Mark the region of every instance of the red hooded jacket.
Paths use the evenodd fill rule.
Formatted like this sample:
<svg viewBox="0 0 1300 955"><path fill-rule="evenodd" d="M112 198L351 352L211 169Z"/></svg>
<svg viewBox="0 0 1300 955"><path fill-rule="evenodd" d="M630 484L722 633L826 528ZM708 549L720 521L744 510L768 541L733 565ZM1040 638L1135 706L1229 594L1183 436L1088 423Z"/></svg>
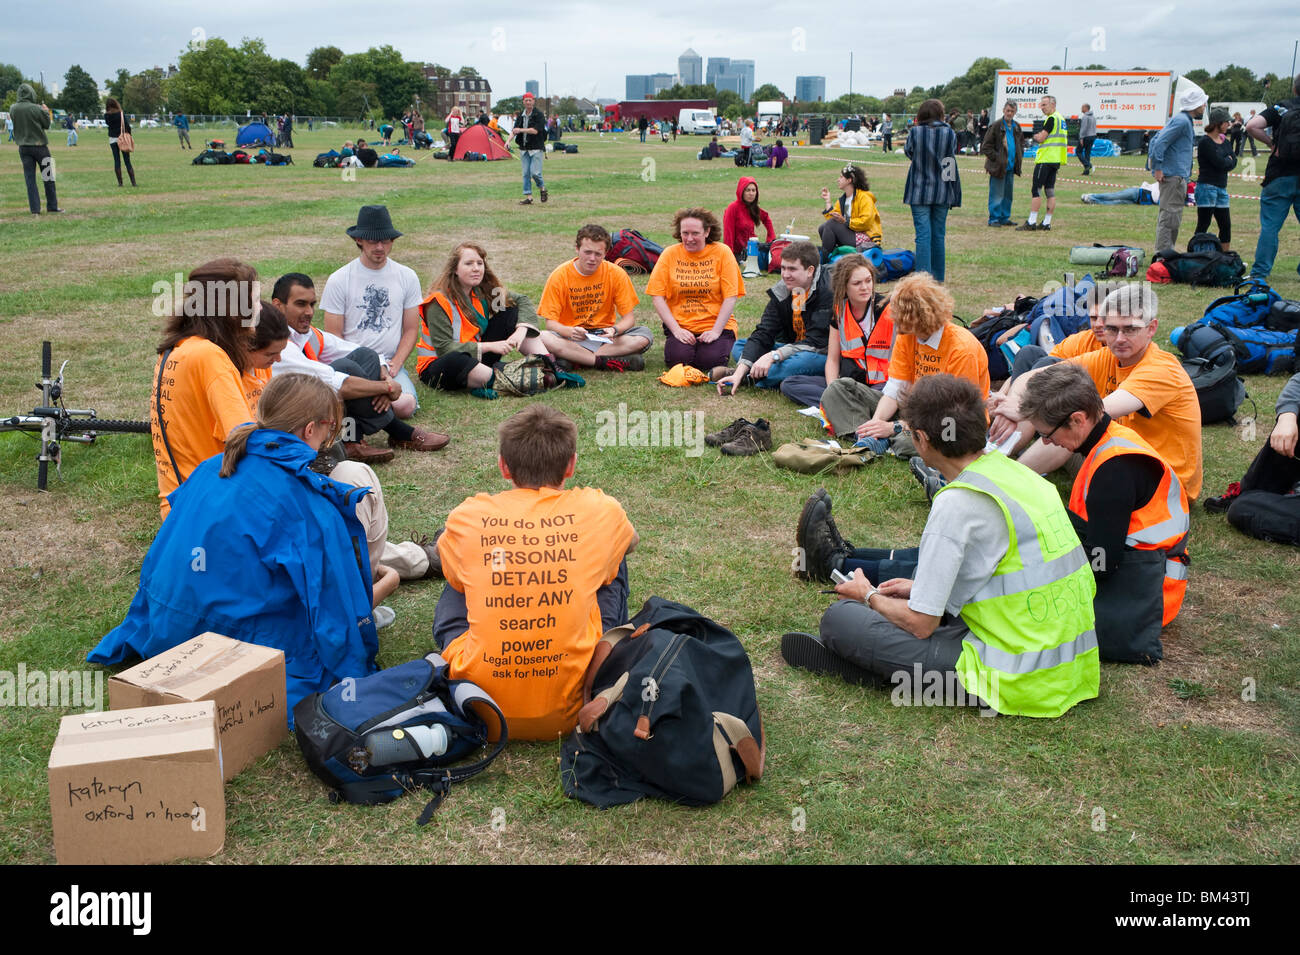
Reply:
<svg viewBox="0 0 1300 955"><path fill-rule="evenodd" d="M724 213L723 227L724 231L724 243L730 247L738 258L745 254L749 239L756 234L756 226L747 207L741 197L745 188L752 183L757 190L757 183L754 178L745 176L739 179L736 191L736 200L728 205ZM775 237L775 231L769 214L760 208L761 223L767 230L767 242L772 242Z"/></svg>

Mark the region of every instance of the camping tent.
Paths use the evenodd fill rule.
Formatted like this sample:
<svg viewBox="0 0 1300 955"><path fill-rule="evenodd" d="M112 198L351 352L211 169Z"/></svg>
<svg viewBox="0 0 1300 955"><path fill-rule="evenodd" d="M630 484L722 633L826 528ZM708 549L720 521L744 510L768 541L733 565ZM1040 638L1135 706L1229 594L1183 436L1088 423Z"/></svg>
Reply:
<svg viewBox="0 0 1300 955"><path fill-rule="evenodd" d="M262 146L273 147L275 143L275 138L271 131L265 124L258 122L251 122L238 130L236 144L241 147L248 146Z"/></svg>
<svg viewBox="0 0 1300 955"><path fill-rule="evenodd" d="M499 136L491 131L489 127L475 123L461 133L457 142L454 159L461 160L467 152L476 152L484 155L490 160L511 159L510 153Z"/></svg>

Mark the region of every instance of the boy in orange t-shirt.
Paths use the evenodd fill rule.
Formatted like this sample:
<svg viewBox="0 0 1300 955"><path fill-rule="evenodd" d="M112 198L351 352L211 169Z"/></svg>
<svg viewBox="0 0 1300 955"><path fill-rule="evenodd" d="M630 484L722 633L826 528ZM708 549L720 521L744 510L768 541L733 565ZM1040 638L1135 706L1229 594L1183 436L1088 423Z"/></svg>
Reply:
<svg viewBox="0 0 1300 955"><path fill-rule="evenodd" d="M646 293L652 296L655 310L665 329L665 365L686 364L706 372L726 366L738 333L738 326L732 314L737 300L746 293L739 266L732 251L722 243L722 229L715 215L705 208L681 209L675 214L673 232L679 243L667 247L659 257L646 288Z"/></svg>
<svg viewBox="0 0 1300 955"><path fill-rule="evenodd" d="M607 231L599 225L587 224L578 231L575 245L577 257L555 269L547 279L537 313L549 323L540 336L551 353L576 365L616 371L643 370L645 360L640 357L652 344L653 334L646 326L636 324L633 311L639 299L626 271L605 259L612 240Z"/></svg>
<svg viewBox="0 0 1300 955"><path fill-rule="evenodd" d="M582 684L592 653L605 630L626 622L628 585L625 557L637 544L636 532L617 501L595 488L563 488L576 469L576 427L568 417L548 405L534 404L501 424L498 466L513 489L495 495L477 494L452 511L437 546L446 584L435 613L434 632L453 679L470 679L495 699L506 717L511 739L552 739L573 729L582 703Z"/></svg>

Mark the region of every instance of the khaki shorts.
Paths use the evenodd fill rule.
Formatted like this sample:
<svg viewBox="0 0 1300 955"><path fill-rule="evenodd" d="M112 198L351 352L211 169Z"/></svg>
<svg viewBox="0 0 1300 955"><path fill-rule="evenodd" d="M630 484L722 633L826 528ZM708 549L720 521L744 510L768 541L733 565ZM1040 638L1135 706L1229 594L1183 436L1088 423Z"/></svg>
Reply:
<svg viewBox="0 0 1300 955"><path fill-rule="evenodd" d="M638 336L646 339L648 343L646 348L653 343L653 332L647 327L642 325L638 325L633 327L618 337ZM605 343L588 339L574 342L574 343L594 353L598 351Z"/></svg>

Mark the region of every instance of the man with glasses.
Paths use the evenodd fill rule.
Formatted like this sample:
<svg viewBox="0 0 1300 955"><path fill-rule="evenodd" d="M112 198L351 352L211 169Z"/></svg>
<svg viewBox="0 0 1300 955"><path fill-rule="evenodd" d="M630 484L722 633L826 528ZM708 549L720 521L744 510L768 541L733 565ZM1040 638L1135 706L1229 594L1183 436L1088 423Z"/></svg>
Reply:
<svg viewBox="0 0 1300 955"><path fill-rule="evenodd" d="M1068 508L1095 577L1097 592L1094 604L1098 640L1102 660L1152 664L1163 657L1159 631L1179 614L1186 588L1189 517L1188 499L1174 471L1137 432L1116 422L1107 413L1089 373L1077 364L1065 362L1044 369L1029 381L1019 407L1043 443L1084 457L1070 494Z"/></svg>
<svg viewBox="0 0 1300 955"><path fill-rule="evenodd" d="M1157 300L1154 291L1143 283L1130 283L1113 289L1098 307L1106 347L1067 359L1087 371L1102 398L1106 413L1141 436L1176 473L1190 500L1198 497L1202 484L1201 426L1200 407L1193 384L1176 357L1155 344ZM999 443L1009 437L1012 429L1019 430L1023 440L1031 440L1035 433L1020 404L1029 382L1046 369L1037 368L1018 377L1007 395L990 398L989 409L995 416L989 436ZM1072 452L1038 440L1019 457L1022 464L1043 475L1064 465Z"/></svg>

